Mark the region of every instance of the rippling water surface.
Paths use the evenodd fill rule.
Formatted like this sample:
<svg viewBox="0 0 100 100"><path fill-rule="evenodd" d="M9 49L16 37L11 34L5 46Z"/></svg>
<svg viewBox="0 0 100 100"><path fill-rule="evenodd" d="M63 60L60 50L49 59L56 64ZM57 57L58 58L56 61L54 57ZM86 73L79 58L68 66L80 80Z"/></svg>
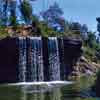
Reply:
<svg viewBox="0 0 100 100"><path fill-rule="evenodd" d="M58 84L44 85L46 84L38 85L16 85L18 86L14 85L13 86L11 85L0 85L0 100L100 100L100 98L93 97L95 94L92 92L91 92L89 87L92 85L93 81L91 77L82 77L81 79L72 84Z"/></svg>

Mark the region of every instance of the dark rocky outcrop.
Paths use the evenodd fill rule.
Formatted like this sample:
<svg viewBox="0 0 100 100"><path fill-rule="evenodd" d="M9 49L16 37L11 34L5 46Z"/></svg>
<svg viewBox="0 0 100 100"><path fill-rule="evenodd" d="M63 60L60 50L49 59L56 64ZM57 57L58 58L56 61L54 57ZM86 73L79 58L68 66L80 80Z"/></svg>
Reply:
<svg viewBox="0 0 100 100"><path fill-rule="evenodd" d="M43 37L42 39L43 43L43 49L42 47L43 53L43 57L44 69L44 74L45 78L44 81L48 81L49 79L49 70L46 69L49 69L48 64L49 66L49 61L48 56L49 58L48 51L48 38Z"/></svg>
<svg viewBox="0 0 100 100"><path fill-rule="evenodd" d="M18 53L17 55L18 51L18 48L16 44L16 38L12 38L8 37L7 38L0 40L0 83L11 82L16 82L17 78L16 76L17 72L16 69L17 71L16 67L17 69L18 57Z"/></svg>
<svg viewBox="0 0 100 100"><path fill-rule="evenodd" d="M65 75L69 75L74 69L73 65L75 65L79 57L81 56L82 52L81 48L82 44L81 40L75 39L74 39L66 38L68 39L64 38L64 62L67 68L66 71L67 74Z"/></svg>

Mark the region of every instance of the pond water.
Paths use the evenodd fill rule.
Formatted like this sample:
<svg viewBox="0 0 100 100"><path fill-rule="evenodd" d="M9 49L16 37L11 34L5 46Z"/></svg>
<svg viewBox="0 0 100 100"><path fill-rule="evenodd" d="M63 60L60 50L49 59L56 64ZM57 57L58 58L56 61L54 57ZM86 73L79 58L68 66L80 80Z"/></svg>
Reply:
<svg viewBox="0 0 100 100"><path fill-rule="evenodd" d="M72 84L66 85L48 85L50 86L44 85L24 85L18 86L0 85L0 100L100 100L100 98L97 98L93 97L94 93L90 92L90 88L89 88L93 83L93 79L90 77L82 77L81 79Z"/></svg>

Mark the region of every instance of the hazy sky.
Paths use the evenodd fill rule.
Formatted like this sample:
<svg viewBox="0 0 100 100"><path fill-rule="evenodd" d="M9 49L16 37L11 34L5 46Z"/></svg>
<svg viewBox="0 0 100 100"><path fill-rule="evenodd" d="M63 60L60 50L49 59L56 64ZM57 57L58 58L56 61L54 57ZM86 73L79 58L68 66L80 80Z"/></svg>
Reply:
<svg viewBox="0 0 100 100"><path fill-rule="evenodd" d="M62 9L64 12L64 17L69 21L77 21L83 24L87 24L89 28L90 29L94 31L96 31L97 22L96 21L96 17L99 16L100 16L100 0L38 0L33 3L34 5L34 12L37 14L39 14L39 12L46 9L56 1Z"/></svg>

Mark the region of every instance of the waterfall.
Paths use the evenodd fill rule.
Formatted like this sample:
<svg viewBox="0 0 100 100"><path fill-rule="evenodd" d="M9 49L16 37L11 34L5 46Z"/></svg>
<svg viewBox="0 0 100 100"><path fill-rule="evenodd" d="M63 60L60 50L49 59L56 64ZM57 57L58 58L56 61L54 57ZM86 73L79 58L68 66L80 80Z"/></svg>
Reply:
<svg viewBox="0 0 100 100"><path fill-rule="evenodd" d="M61 79L60 76L60 64L61 66L60 62L59 53L59 48L58 39L55 37L49 37L48 40L47 48L44 48L45 49L49 48L48 49L48 57L47 59L48 63L47 67L45 66L44 68L44 64L43 57L45 54L43 55L43 41L41 37L29 37L23 38L25 37L20 37L18 38L19 42L18 45L19 43L19 81L26 82L31 82L44 81L45 79L45 77L49 77L49 81L59 81ZM45 76L44 74L44 70L48 72L49 72L48 75L49 76Z"/></svg>
<svg viewBox="0 0 100 100"><path fill-rule="evenodd" d="M43 69L43 62L42 47L42 42L41 37L29 37L25 38L23 37L19 37L19 81L24 81L22 82L29 81L42 81L44 80Z"/></svg>
<svg viewBox="0 0 100 100"><path fill-rule="evenodd" d="M22 37L19 37L19 42L18 40L19 48L19 74L18 78L21 83L21 81L24 82L26 81L26 67L27 61L26 63L27 59L26 55L27 57L26 52L26 38Z"/></svg>
<svg viewBox="0 0 100 100"><path fill-rule="evenodd" d="M51 82L53 80L60 80L60 64L59 55L58 46L58 42L56 37L49 37L49 41L48 45L49 51L49 68L50 78Z"/></svg>
<svg viewBox="0 0 100 100"><path fill-rule="evenodd" d="M43 81L44 80L43 69L43 62L42 47L42 42L41 37L29 37L28 40L28 56L27 54L28 57L28 61L27 59L28 63L27 70L28 68L27 73L28 73L27 76L27 80L30 81Z"/></svg>

